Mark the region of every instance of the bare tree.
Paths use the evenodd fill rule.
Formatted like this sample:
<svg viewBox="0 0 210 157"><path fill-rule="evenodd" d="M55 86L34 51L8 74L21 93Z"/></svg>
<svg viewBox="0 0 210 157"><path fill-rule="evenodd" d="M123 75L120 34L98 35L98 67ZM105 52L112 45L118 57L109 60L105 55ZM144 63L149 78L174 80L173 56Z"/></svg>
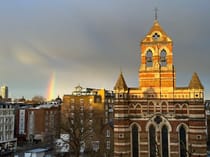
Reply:
<svg viewBox="0 0 210 157"><path fill-rule="evenodd" d="M37 103L41 103L45 101L46 99L42 96L36 95L38 96L34 96L32 99L33 102Z"/></svg>
<svg viewBox="0 0 210 157"><path fill-rule="evenodd" d="M68 144L69 148L69 156L72 151L76 157L79 157L80 152L84 147L87 148L91 148L91 142L94 135L92 120L93 118L93 112L90 106L86 106L79 104L75 104L72 106L73 105L63 108L61 116L61 132L69 135L69 139L67 140L63 140L64 143Z"/></svg>

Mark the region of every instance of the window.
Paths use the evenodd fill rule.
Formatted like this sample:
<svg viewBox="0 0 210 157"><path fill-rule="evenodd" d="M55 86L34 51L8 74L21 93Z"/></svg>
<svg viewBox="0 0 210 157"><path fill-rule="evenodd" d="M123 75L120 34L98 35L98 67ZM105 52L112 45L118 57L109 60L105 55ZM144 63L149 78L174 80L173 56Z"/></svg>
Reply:
<svg viewBox="0 0 210 157"><path fill-rule="evenodd" d="M160 35L156 32L155 32L152 37L153 37L154 41L155 40L159 39Z"/></svg>
<svg viewBox="0 0 210 157"><path fill-rule="evenodd" d="M157 152L156 147L156 134L154 125L151 125L149 128L149 146L150 152L149 150L150 154L150 157L156 157L156 150Z"/></svg>
<svg viewBox="0 0 210 157"><path fill-rule="evenodd" d="M146 66L148 67L152 67L153 65L153 60L152 59L153 55L151 50L148 50L146 54Z"/></svg>
<svg viewBox="0 0 210 157"><path fill-rule="evenodd" d="M162 140L161 139L162 142L162 157L168 157L169 156L168 145L168 129L166 125L165 124L162 128L162 136L161 134Z"/></svg>
<svg viewBox="0 0 210 157"><path fill-rule="evenodd" d="M71 102L72 103L76 102L75 101L72 97Z"/></svg>
<svg viewBox="0 0 210 157"><path fill-rule="evenodd" d="M105 112L105 116L107 117L108 116L108 112Z"/></svg>
<svg viewBox="0 0 210 157"><path fill-rule="evenodd" d="M108 110L108 105L106 103L105 108L105 110Z"/></svg>
<svg viewBox="0 0 210 157"><path fill-rule="evenodd" d="M72 119L71 122L72 126L74 123L74 121Z"/></svg>
<svg viewBox="0 0 210 157"><path fill-rule="evenodd" d="M80 115L80 117L83 117L84 116L84 112L81 112Z"/></svg>
<svg viewBox="0 0 210 157"><path fill-rule="evenodd" d="M84 103L84 99L80 99L80 104L83 104Z"/></svg>
<svg viewBox="0 0 210 157"><path fill-rule="evenodd" d="M138 133L138 127L135 125L133 125L132 128L132 157L139 157L139 141L138 138L139 140Z"/></svg>
<svg viewBox="0 0 210 157"><path fill-rule="evenodd" d="M80 111L83 111L84 110L84 106L80 106Z"/></svg>
<svg viewBox="0 0 210 157"><path fill-rule="evenodd" d="M110 137L110 130L108 128L106 131L106 137Z"/></svg>
<svg viewBox="0 0 210 157"><path fill-rule="evenodd" d="M83 118L82 120L81 118L80 123L83 124L84 120L83 122Z"/></svg>
<svg viewBox="0 0 210 157"><path fill-rule="evenodd" d="M105 118L105 124L108 123L108 118Z"/></svg>
<svg viewBox="0 0 210 157"><path fill-rule="evenodd" d="M183 125L182 125L179 130L179 147L180 157L187 157L187 148L186 145L187 147L186 142L186 131Z"/></svg>
<svg viewBox="0 0 210 157"><path fill-rule="evenodd" d="M110 141L106 141L106 149L110 149Z"/></svg>
<svg viewBox="0 0 210 157"><path fill-rule="evenodd" d="M163 49L160 54L160 62L161 66L167 66L166 54L166 50L164 49Z"/></svg>
<svg viewBox="0 0 210 157"><path fill-rule="evenodd" d="M93 101L92 99L89 99L89 100L90 105Z"/></svg>
<svg viewBox="0 0 210 157"><path fill-rule="evenodd" d="M90 106L89 109L91 112L93 110L93 106Z"/></svg>
<svg viewBox="0 0 210 157"><path fill-rule="evenodd" d="M89 118L92 118L93 116L93 112L89 112Z"/></svg>

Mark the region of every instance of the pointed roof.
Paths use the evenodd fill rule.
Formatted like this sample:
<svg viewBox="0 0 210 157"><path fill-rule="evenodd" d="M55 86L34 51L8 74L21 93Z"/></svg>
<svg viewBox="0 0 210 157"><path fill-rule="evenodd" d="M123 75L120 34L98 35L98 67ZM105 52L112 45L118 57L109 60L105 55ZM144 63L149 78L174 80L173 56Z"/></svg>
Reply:
<svg viewBox="0 0 210 157"><path fill-rule="evenodd" d="M172 42L171 38L167 35L160 25L158 21L159 20L155 20L153 25L150 30L147 34L145 38L141 41L143 42ZM154 35L157 35L158 37L159 38L155 38Z"/></svg>
<svg viewBox="0 0 210 157"><path fill-rule="evenodd" d="M204 89L204 88L199 78L199 77L195 71L194 74L193 73L192 78L189 84L189 88L194 89Z"/></svg>
<svg viewBox="0 0 210 157"><path fill-rule="evenodd" d="M122 72L121 72L116 83L114 87L114 90L127 90L128 88L124 79Z"/></svg>

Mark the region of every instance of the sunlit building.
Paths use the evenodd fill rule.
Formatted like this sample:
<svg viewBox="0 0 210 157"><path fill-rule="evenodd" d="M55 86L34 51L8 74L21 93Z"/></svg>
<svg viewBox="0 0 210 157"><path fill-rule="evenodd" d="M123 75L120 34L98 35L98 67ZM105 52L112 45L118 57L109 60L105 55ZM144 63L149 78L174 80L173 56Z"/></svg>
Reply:
<svg viewBox="0 0 210 157"><path fill-rule="evenodd" d="M207 148L209 152L210 148L210 100L206 100L205 102L206 112L206 121L207 123L206 122L207 128Z"/></svg>
<svg viewBox="0 0 210 157"><path fill-rule="evenodd" d="M31 107L29 105L27 106L28 105L22 106L20 107L18 103L17 106L15 110L15 136L17 139L19 145L20 143L20 145L26 142L27 136L27 128L28 118L28 114L27 109Z"/></svg>
<svg viewBox="0 0 210 157"><path fill-rule="evenodd" d="M62 113L60 114L63 114L68 111L72 118L72 121L74 121L74 118L79 119L79 115L80 117L84 116L84 112L83 112L86 108L85 112L89 112L88 120L87 122L87 117L85 120L81 119L82 122L82 129L85 129L86 124L84 124L89 122L89 128L93 131L91 135L90 134L89 144L85 143L84 148L85 151L94 151L99 153L104 156L112 156L113 154L113 111L114 95L113 91L106 90L104 89L84 88L79 85L79 86L75 87L75 90L71 93L73 94L68 94L64 95L63 100L62 108L61 109ZM75 113L76 108L80 108L81 113Z"/></svg>
<svg viewBox="0 0 210 157"><path fill-rule="evenodd" d="M139 83L139 87L128 87L122 73L121 72L114 88L115 92L114 117L114 157L153 157L157 156L166 157L198 157L198 156L202 157L206 156L206 128L205 119L204 96L204 88L196 72L194 73L188 85L181 87L176 87L176 72L173 60L173 41L162 28L156 18L153 25L153 26L140 43L140 52Z"/></svg>
<svg viewBox="0 0 210 157"><path fill-rule="evenodd" d="M8 99L8 87L6 86L1 86L1 95L3 99Z"/></svg>

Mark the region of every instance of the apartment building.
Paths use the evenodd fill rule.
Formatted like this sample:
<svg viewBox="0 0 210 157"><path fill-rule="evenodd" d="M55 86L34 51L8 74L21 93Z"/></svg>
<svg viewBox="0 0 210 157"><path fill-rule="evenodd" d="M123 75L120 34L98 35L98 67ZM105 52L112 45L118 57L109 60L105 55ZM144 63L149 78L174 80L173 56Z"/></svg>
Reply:
<svg viewBox="0 0 210 157"><path fill-rule="evenodd" d="M6 103L2 103L1 101L0 106L0 156L6 154L13 152L16 148L16 143L17 141L15 137L14 136L14 131L15 119L14 108L12 104Z"/></svg>
<svg viewBox="0 0 210 157"><path fill-rule="evenodd" d="M63 114L67 112L73 117L72 121L74 121L76 117L78 119L84 116L84 110L85 110L90 113L89 114L88 118L89 124L89 128L91 128L93 132L89 140L90 144L84 144L85 150L90 151L90 149L96 151L100 151L100 154L102 154L105 156L110 156L113 152L113 111L114 95L113 91L103 89L85 88L84 88L79 85L75 87L75 90L71 93L73 94L68 94L64 95L63 100L63 102L61 112ZM80 108L81 113L75 113L76 108ZM81 124L82 122L84 127L85 125L86 121L82 120L81 119Z"/></svg>

